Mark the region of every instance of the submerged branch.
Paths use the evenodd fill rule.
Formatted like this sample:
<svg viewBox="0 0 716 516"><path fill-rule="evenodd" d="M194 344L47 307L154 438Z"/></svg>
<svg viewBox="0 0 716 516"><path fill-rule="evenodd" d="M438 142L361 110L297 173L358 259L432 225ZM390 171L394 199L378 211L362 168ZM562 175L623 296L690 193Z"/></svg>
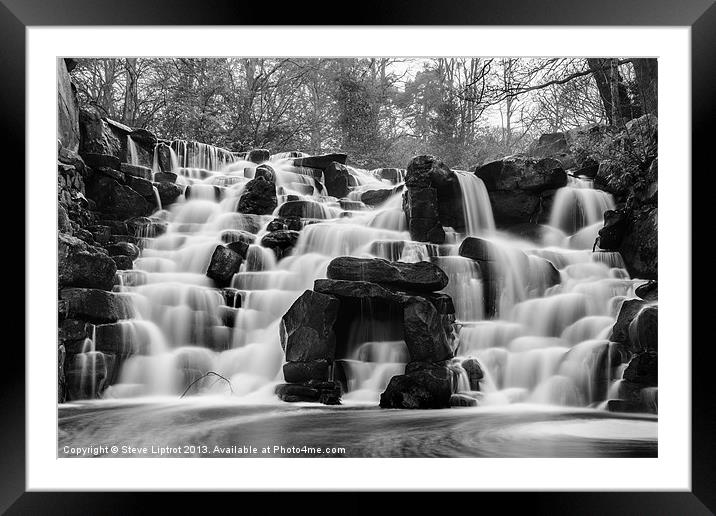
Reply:
<svg viewBox="0 0 716 516"><path fill-rule="evenodd" d="M184 392L181 394L180 399L183 398L192 386L204 378L213 375L218 377L217 382L219 378L222 379L228 383L230 390L233 395L233 388L231 383L228 379L221 375L213 371L210 371L198 378L188 385Z"/></svg>

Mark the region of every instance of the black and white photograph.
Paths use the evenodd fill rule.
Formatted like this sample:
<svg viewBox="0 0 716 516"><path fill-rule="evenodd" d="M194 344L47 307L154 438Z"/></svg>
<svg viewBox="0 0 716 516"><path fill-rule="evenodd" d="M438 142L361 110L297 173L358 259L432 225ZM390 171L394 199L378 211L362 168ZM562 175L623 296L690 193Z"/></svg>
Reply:
<svg viewBox="0 0 716 516"><path fill-rule="evenodd" d="M61 458L378 457L658 457L658 119L659 59L651 57L182 57L68 57L57 58L57 222L58 226L57 456Z"/></svg>

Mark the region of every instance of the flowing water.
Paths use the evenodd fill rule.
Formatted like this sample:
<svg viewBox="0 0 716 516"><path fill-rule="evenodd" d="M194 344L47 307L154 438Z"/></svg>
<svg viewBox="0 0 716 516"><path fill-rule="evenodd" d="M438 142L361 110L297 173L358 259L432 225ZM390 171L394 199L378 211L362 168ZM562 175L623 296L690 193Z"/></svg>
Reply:
<svg viewBox="0 0 716 516"><path fill-rule="evenodd" d="M591 252L603 211L614 206L611 197L584 180L573 180L557 192L550 220L551 230L539 241L525 241L496 230L486 188L474 174L458 172L466 223L464 234L448 230L448 243L439 246L411 241L402 207L402 193L397 191L375 209L360 203L361 191L396 188L394 182L379 179L374 172L351 168L354 186L346 201L328 196L309 170L291 165L293 155L273 155L279 205L273 215L260 216L237 213L237 203L257 164L236 159L230 152L207 145L178 141L171 144L173 168L187 191L176 204L151 216L168 224L162 236L141 239L142 252L131 271L119 271L119 291L131 301L135 316L123 323L123 361L110 386L95 385L96 367L106 367L101 334L94 336L78 359L82 369L83 393L103 400L62 406L60 424L66 442L74 442L90 430L77 431L78 417L123 419L129 414L137 429L130 435L169 428L177 418L203 426L202 410L233 431L263 422L285 429L289 422L304 425L308 433L349 419L373 437L376 430L395 424L371 454L401 454L387 444L405 425L421 422L447 431L456 442L436 447L435 455L501 455L514 441L543 439L555 456L589 453L591 440L614 441L617 450L635 432L631 454L655 453L655 418L633 419L596 410L619 385L627 357L608 339L619 308L641 282L629 278L619 253ZM344 409L288 407L273 395L275 385L282 382L283 355L279 339L279 319L304 290L311 289L315 279L324 278L331 258L344 255L375 257L412 262L431 259L450 277L446 291L456 306L456 355L459 361L474 357L484 370L478 394L480 407L415 415L373 409L392 376L403 373L408 354L400 332L381 308L361 301L354 327L336 360L345 377ZM305 218L299 239L291 255L277 260L272 251L258 244L284 203L302 201ZM247 258L227 289L217 289L205 274L216 245L241 239L252 239ZM467 235L487 239L496 255L490 274L499 279L499 289L490 288L484 265L458 255L459 245ZM557 446L564 435L557 429L569 421L574 448ZM151 421L151 414L158 409L168 414L166 424ZM579 434L594 421L594 436ZM484 417L485 426L472 428L471 421ZM471 389L465 375L457 389ZM643 393L655 405L657 392ZM238 406L246 422L231 411ZM197 430L184 427L182 436ZM355 449L368 449L363 441Z"/></svg>

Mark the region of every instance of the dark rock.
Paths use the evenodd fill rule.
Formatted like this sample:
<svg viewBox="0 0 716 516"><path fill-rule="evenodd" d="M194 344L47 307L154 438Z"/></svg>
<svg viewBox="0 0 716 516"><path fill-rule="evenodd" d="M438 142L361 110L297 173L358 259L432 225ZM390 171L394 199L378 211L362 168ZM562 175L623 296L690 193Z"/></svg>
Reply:
<svg viewBox="0 0 716 516"><path fill-rule="evenodd" d="M524 157L510 157L483 165L476 169L475 174L483 180L488 191L506 191L521 190L533 192L537 192L564 187L567 182L567 176L560 162L552 158L537 159Z"/></svg>
<svg viewBox="0 0 716 516"><path fill-rule="evenodd" d="M151 168L146 167L138 165L134 165L127 163L121 163L121 167L120 169L125 175L146 180L151 182L153 174Z"/></svg>
<svg viewBox="0 0 716 516"><path fill-rule="evenodd" d="M654 158L643 178L637 182L634 188L634 198L639 204L644 205L648 204L652 205L656 205L658 201L658 158Z"/></svg>
<svg viewBox="0 0 716 516"><path fill-rule="evenodd" d="M105 167L119 171L121 170L121 162L119 158L114 155L94 153L83 153L82 157L86 165L94 169L101 167Z"/></svg>
<svg viewBox="0 0 716 516"><path fill-rule="evenodd" d="M165 173L172 173L171 147L164 142L160 142L156 147L157 159L160 170Z"/></svg>
<svg viewBox="0 0 716 516"><path fill-rule="evenodd" d="M461 366L466 372L468 376L471 390L476 391L480 391L480 380L482 380L484 376L484 373L477 359L469 358L462 361Z"/></svg>
<svg viewBox="0 0 716 516"><path fill-rule="evenodd" d="M623 379L628 382L636 384L642 387L658 386L658 357L656 352L645 352L637 355L630 361L623 374Z"/></svg>
<svg viewBox="0 0 716 516"><path fill-rule="evenodd" d="M121 295L103 290L88 288L67 288L60 291L60 299L65 302L66 317L83 319L97 323L115 322L121 319L126 319L132 317L132 310L129 300Z"/></svg>
<svg viewBox="0 0 716 516"><path fill-rule="evenodd" d="M620 252L624 260L630 275L634 278L657 279L658 273L658 209L654 207L636 211L627 224L626 232L620 248Z"/></svg>
<svg viewBox="0 0 716 516"><path fill-rule="evenodd" d="M452 335L448 337L443 326L443 321L440 315L432 304L424 298L414 297L404 305L404 312L403 325L405 341L412 361L436 362L453 357L453 351L451 347Z"/></svg>
<svg viewBox="0 0 716 516"><path fill-rule="evenodd" d="M249 214L264 215L273 213L277 205L276 192L276 188L274 184L262 178L253 179L247 183L238 203L238 212Z"/></svg>
<svg viewBox="0 0 716 516"><path fill-rule="evenodd" d="M268 164L264 163L255 168L254 178L259 178L259 177L263 178L268 181L275 183L276 179L276 174L273 168Z"/></svg>
<svg viewBox="0 0 716 516"><path fill-rule="evenodd" d="M111 235L128 235L128 228L126 222L121 220L103 219L102 224L109 227Z"/></svg>
<svg viewBox="0 0 716 516"><path fill-rule="evenodd" d="M133 270L133 260L131 257L123 255L116 255L111 257L115 263L118 270Z"/></svg>
<svg viewBox="0 0 716 516"><path fill-rule="evenodd" d="M292 217L318 219L327 219L331 217L322 204L314 201L304 200L294 200L286 202L280 206L277 215L280 217Z"/></svg>
<svg viewBox="0 0 716 516"><path fill-rule="evenodd" d="M291 230L279 230L267 234L262 238L261 243L262 246L274 250L278 258L285 256L296 244L300 236L300 232Z"/></svg>
<svg viewBox="0 0 716 516"><path fill-rule="evenodd" d="M461 256L478 261L496 261L500 259L500 254L495 245L488 241L477 237L467 237L461 244L458 253Z"/></svg>
<svg viewBox="0 0 716 516"><path fill-rule="evenodd" d="M628 329L629 341L633 350L640 351L656 351L658 348L658 305L652 305L642 308L631 322Z"/></svg>
<svg viewBox="0 0 716 516"><path fill-rule="evenodd" d="M333 327L338 314L339 302L336 297L307 290L297 299L282 318L280 325L280 332L281 344L286 354L286 360L290 362L306 362L314 360L322 360L333 361L335 354L335 335Z"/></svg>
<svg viewBox="0 0 716 516"><path fill-rule="evenodd" d="M436 189L429 187L422 187L412 188L408 187L403 195L403 207L412 240L423 242L430 242L438 244L442 244L445 239L444 231L439 217L437 191Z"/></svg>
<svg viewBox="0 0 716 516"><path fill-rule="evenodd" d="M69 217L66 210L62 205L58 204L58 231L62 233L72 233L72 228Z"/></svg>
<svg viewBox="0 0 716 516"><path fill-rule="evenodd" d="M58 236L58 281L60 288L71 286L76 287L96 288L110 291L113 285L116 266L113 260L96 248L72 236L61 233Z"/></svg>
<svg viewBox="0 0 716 516"><path fill-rule="evenodd" d="M153 238L161 235L165 233L168 225L168 222L156 220L146 217L135 217L126 221L127 228L127 232L135 237L144 238Z"/></svg>
<svg viewBox="0 0 716 516"><path fill-rule="evenodd" d="M233 277L239 270L242 263L242 257L236 252L222 245L218 245L215 249L213 253L206 273L207 277L211 278L220 286L229 286Z"/></svg>
<svg viewBox="0 0 716 516"><path fill-rule="evenodd" d="M340 297L366 299L378 299L395 303L401 303L408 299L405 295L395 292L377 284L365 281L353 281L326 279L317 279L314 283L314 291L321 293L334 295Z"/></svg>
<svg viewBox="0 0 716 516"><path fill-rule="evenodd" d="M303 157L293 160L293 166L308 167L316 169L324 170L327 168L334 162L345 165L347 160L347 155L340 153L329 154Z"/></svg>
<svg viewBox="0 0 716 516"><path fill-rule="evenodd" d="M329 370L329 363L325 360L313 360L306 362L288 362L283 365L283 372L285 381L289 383L303 383L312 380L324 381L328 380Z"/></svg>
<svg viewBox="0 0 716 516"><path fill-rule="evenodd" d="M652 280L641 285L635 289L635 294L640 298L646 301L654 301L658 300L658 285L656 280Z"/></svg>
<svg viewBox="0 0 716 516"><path fill-rule="evenodd" d="M152 182L149 180L138 177L130 176L126 176L126 184L138 193L146 198L150 198L153 202L154 198L154 189Z"/></svg>
<svg viewBox="0 0 716 516"><path fill-rule="evenodd" d="M384 408L431 409L446 408L450 406L450 398L452 394L451 373L446 367L430 367L402 375L392 377L386 390L381 394L380 407Z"/></svg>
<svg viewBox="0 0 716 516"><path fill-rule="evenodd" d="M126 182L126 178L125 174L119 171L109 167L102 166L94 168L95 173L114 179L120 183L125 184Z"/></svg>
<svg viewBox="0 0 716 516"><path fill-rule="evenodd" d="M286 402L315 402L319 400L320 394L319 389L300 384L280 384L276 387L275 392L279 399Z"/></svg>
<svg viewBox="0 0 716 516"><path fill-rule="evenodd" d="M361 201L365 204L369 206L376 206L381 204L387 200L393 193L393 189L383 189L379 190L371 190L363 192L361 196Z"/></svg>
<svg viewBox="0 0 716 516"><path fill-rule="evenodd" d="M212 191L213 199L218 202L222 199L223 193L225 189L220 186L216 185L205 185L189 185L185 188L184 193L186 199L188 200L196 198L202 199L202 194L205 193L208 188L205 187L209 186ZM193 193L197 191L197 194Z"/></svg>
<svg viewBox="0 0 716 516"><path fill-rule="evenodd" d="M448 226L460 231L465 227L460 184L457 175L439 159L431 155L421 155L412 158L406 170L405 183L407 194L404 198L404 208L412 236L413 234L414 219L428 219L428 223L416 221L426 233L430 233L434 236L430 241L434 243L442 243L444 238L436 226ZM427 193L425 198L419 198L418 192L424 189L435 189L435 201L430 200L431 195ZM420 200L430 201L431 206L427 206L423 214L414 205ZM434 220L435 214L434 210L437 210L437 221ZM437 222L430 228L430 222Z"/></svg>
<svg viewBox="0 0 716 516"><path fill-rule="evenodd" d="M448 283L448 278L440 268L429 262L406 263L402 262L391 262L377 258L338 257L331 261L327 269L327 278L354 281L367 281L410 291L421 292L430 292L440 290L446 287Z"/></svg>
<svg viewBox="0 0 716 516"><path fill-rule="evenodd" d="M627 225L627 219L623 211L608 210L604 212L604 225L599 231L599 240L598 247L604 250L618 250L624 237Z"/></svg>
<svg viewBox="0 0 716 516"><path fill-rule="evenodd" d="M450 396L449 403L450 407L470 407L478 405L477 399L473 397L466 394L460 393L455 393Z"/></svg>
<svg viewBox="0 0 716 516"><path fill-rule="evenodd" d="M600 162L596 176L594 178L594 186L599 189L603 190L614 195L619 198L623 198L627 196L632 189L638 177L638 170L626 169L622 163L616 160L607 159Z"/></svg>
<svg viewBox="0 0 716 516"><path fill-rule="evenodd" d="M65 147L61 147L58 152L58 160L62 163L67 164L72 166L84 177L86 177L88 170L85 165L84 161L76 151L76 148L74 151Z"/></svg>
<svg viewBox="0 0 716 516"><path fill-rule="evenodd" d="M345 199L340 199L339 204L341 209L347 211L361 211L367 209L367 207L364 203L360 201L356 201Z"/></svg>
<svg viewBox="0 0 716 516"><path fill-rule="evenodd" d="M250 244L241 240L231 242L226 245L227 248L233 251L238 254L245 260L247 255L248 249Z"/></svg>
<svg viewBox="0 0 716 516"><path fill-rule="evenodd" d="M94 239L98 244L103 245L110 243L112 237L111 228L105 225L92 225L85 228L91 233Z"/></svg>
<svg viewBox="0 0 716 516"><path fill-rule="evenodd" d="M156 182L152 185L157 188L162 207L165 208L173 203L182 195L184 190L182 186L180 185L168 182Z"/></svg>
<svg viewBox="0 0 716 516"><path fill-rule="evenodd" d="M248 153L245 160L258 164L260 164L264 162L269 161L270 157L270 152L266 149L251 149Z"/></svg>
<svg viewBox="0 0 716 516"><path fill-rule="evenodd" d="M91 338L93 330L93 325L82 320L76 319L64 319L60 324L58 330L58 342L63 345L75 341L84 341L84 339Z"/></svg>
<svg viewBox="0 0 716 516"><path fill-rule="evenodd" d="M535 222L538 218L541 204L541 196L533 193L521 190L496 190L488 193L489 195L493 209L493 214L496 224L500 227L508 226L523 223Z"/></svg>
<svg viewBox="0 0 716 516"><path fill-rule="evenodd" d="M324 169L324 180L328 195L338 198L342 198L347 196L350 190L351 177L348 168L343 164L337 162L333 162Z"/></svg>
<svg viewBox="0 0 716 516"><path fill-rule="evenodd" d="M154 182L166 182L175 183L178 176L174 173L170 172L156 172L154 175Z"/></svg>
<svg viewBox="0 0 716 516"><path fill-rule="evenodd" d="M256 235L250 232L242 230L224 230L221 234L221 241L225 243L242 242L249 244L253 244L256 239Z"/></svg>
<svg viewBox="0 0 716 516"><path fill-rule="evenodd" d="M79 147L80 139L79 116L79 105L76 90L71 82L68 72L69 70L64 61L57 59L57 121L58 137L64 147L76 152Z"/></svg>
<svg viewBox="0 0 716 516"><path fill-rule="evenodd" d="M625 299L622 304L618 315L615 324L613 325L609 340L615 342L627 344L629 343L629 327L632 321L647 303L640 299Z"/></svg>
<svg viewBox="0 0 716 516"><path fill-rule="evenodd" d="M606 410L610 412L635 413L640 413L645 412L644 406L641 402L633 400L615 399L607 400L606 406Z"/></svg>
<svg viewBox="0 0 716 516"><path fill-rule="evenodd" d="M593 178L597 175L599 168L599 163L589 157L582 165L582 167L578 169L573 171L572 175L576 177L584 177Z"/></svg>
<svg viewBox="0 0 716 516"><path fill-rule="evenodd" d="M625 125L625 133L632 143L638 156L642 156L646 158L653 158L657 156L658 138L658 118L652 114L647 114L629 121Z"/></svg>
<svg viewBox="0 0 716 516"><path fill-rule="evenodd" d="M158 141L157 137L153 133L146 129L140 128L132 131L129 135L136 144L150 148L154 148Z"/></svg>
<svg viewBox="0 0 716 516"><path fill-rule="evenodd" d="M561 132L555 133L545 133L540 136L533 148L531 154L537 157L553 157L561 154L565 154L569 152L569 146L565 134Z"/></svg>
<svg viewBox="0 0 716 516"><path fill-rule="evenodd" d="M108 245L105 247L109 253L110 256L116 256L120 255L129 256L133 260L137 259L140 254L140 249L135 245L131 243L125 242L119 242L117 243Z"/></svg>
<svg viewBox="0 0 716 516"><path fill-rule="evenodd" d="M110 155L119 158L123 152L124 138L120 139L112 130L108 123L102 117L98 109L94 107L88 108L81 108L79 116L80 132L80 144L79 153L84 157L87 153ZM113 168L119 169L119 160ZM87 163L90 167L95 168L89 163Z"/></svg>
<svg viewBox="0 0 716 516"><path fill-rule="evenodd" d="M371 171L377 178L386 180L390 181L394 183L398 183L404 175L405 171L401 169L395 168L382 168Z"/></svg>
<svg viewBox="0 0 716 516"><path fill-rule="evenodd" d="M104 176L93 177L87 184L87 192L89 197L96 202L98 208L104 213L123 218L128 218L136 216L142 216L146 214L150 211L150 205L146 199L141 195L128 186L122 185L115 180Z"/></svg>

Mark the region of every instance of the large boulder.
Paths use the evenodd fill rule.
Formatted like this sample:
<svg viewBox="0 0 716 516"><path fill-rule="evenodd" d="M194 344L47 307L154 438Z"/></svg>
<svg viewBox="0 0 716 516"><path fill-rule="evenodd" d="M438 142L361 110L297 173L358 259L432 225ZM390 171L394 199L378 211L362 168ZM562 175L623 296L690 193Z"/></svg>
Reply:
<svg viewBox="0 0 716 516"><path fill-rule="evenodd" d="M257 166L254 172L254 178L257 178L261 177L268 181L275 183L276 179L276 173L271 165L267 164L268 163L264 163L258 166Z"/></svg>
<svg viewBox="0 0 716 516"><path fill-rule="evenodd" d="M658 273L658 207L651 208L647 207L634 212L629 221L619 250L627 267L629 274L633 277L647 279L657 279Z"/></svg>
<svg viewBox="0 0 716 516"><path fill-rule="evenodd" d="M262 246L272 249L279 259L285 256L296 244L300 235L300 231L290 230L278 230L266 234L261 241Z"/></svg>
<svg viewBox="0 0 716 516"><path fill-rule="evenodd" d="M467 374L471 391L480 391L480 382L484 377L484 373L478 360L474 358L469 358L462 361L461 365Z"/></svg>
<svg viewBox="0 0 716 516"><path fill-rule="evenodd" d="M385 391L380 396L380 408L425 409L433 409L446 408L450 406L450 398L452 394L452 372L445 366L432 365L413 371L407 374L392 377Z"/></svg>
<svg viewBox="0 0 716 516"><path fill-rule="evenodd" d="M239 201L237 210L241 213L260 215L264 215L273 213L277 206L276 189L275 184L261 177L253 179L247 183Z"/></svg>
<svg viewBox="0 0 716 516"><path fill-rule="evenodd" d="M389 289L375 283L364 281L354 281L327 279L317 279L314 283L314 291L319 293L330 294L338 297L380 300L392 303L403 303L408 297L402 294Z"/></svg>
<svg viewBox="0 0 716 516"><path fill-rule="evenodd" d="M325 360L332 362L335 355L335 335L333 326L338 315L339 303L338 299L334 296L307 290L297 299L282 318L280 325L280 333L281 345L284 350L287 362L309 362L315 360Z"/></svg>
<svg viewBox="0 0 716 516"><path fill-rule="evenodd" d="M638 314L648 303L641 299L627 299L623 301L609 337L610 341L627 344L629 344L629 327Z"/></svg>
<svg viewBox="0 0 716 516"><path fill-rule="evenodd" d="M229 248L222 245L217 245L213 253L206 274L210 278L214 280L218 285L223 287L230 285L234 274L238 273L243 260L240 254Z"/></svg>
<svg viewBox="0 0 716 516"><path fill-rule="evenodd" d="M439 217L437 189L429 187L418 187L412 188L408 187L403 194L403 201L402 206L406 216L406 220L408 224L411 239L420 242L429 242L437 244L442 244L445 240L445 233Z"/></svg>
<svg viewBox="0 0 716 516"><path fill-rule="evenodd" d="M72 236L61 233L58 236L58 281L60 288L69 287L81 287L111 290L117 268L114 261L103 252L79 239Z"/></svg>
<svg viewBox="0 0 716 516"><path fill-rule="evenodd" d="M398 289L414 292L432 292L445 288L448 283L448 277L439 267L429 262L406 263L402 262L392 262L377 258L338 257L331 261L327 269L327 277L331 279L355 281L364 281L376 283Z"/></svg>
<svg viewBox="0 0 716 516"><path fill-rule="evenodd" d="M293 166L306 167L323 170L329 167L334 162L345 166L347 159L347 154L341 153L332 153L330 154L301 157L293 160Z"/></svg>
<svg viewBox="0 0 716 516"><path fill-rule="evenodd" d="M392 189L381 189L379 190L370 190L363 192L361 196L361 200L365 205L372 206L378 206L384 202L394 193Z"/></svg>
<svg viewBox="0 0 716 516"><path fill-rule="evenodd" d="M113 215L120 218L128 218L146 215L151 212L151 205L145 198L130 187L126 185L121 184L116 180L112 178L104 176L96 176L87 182L87 194L96 204L98 209L104 213Z"/></svg>
<svg viewBox="0 0 716 516"><path fill-rule="evenodd" d="M120 169L125 175L143 179L151 181L153 176L152 170L151 168L139 165L134 165L127 163L120 163Z"/></svg>
<svg viewBox="0 0 716 516"><path fill-rule="evenodd" d="M329 373L329 361L322 359L303 362L287 362L283 367L284 380L289 383L305 383L312 380L317 381L327 381Z"/></svg>
<svg viewBox="0 0 716 516"><path fill-rule="evenodd" d="M604 212L604 225L599 231L599 247L604 250L618 250L624 237L627 225L627 217L623 211L609 210Z"/></svg>
<svg viewBox="0 0 716 516"><path fill-rule="evenodd" d="M639 351L656 351L658 348L658 305L650 305L641 309L629 325L628 331L629 341L632 348Z"/></svg>
<svg viewBox="0 0 716 516"><path fill-rule="evenodd" d="M412 361L429 362L436 362L446 360L453 357L452 342L452 332L448 335L443 324L444 320L438 312L433 304L424 298L414 297L404 305L403 326L405 341Z"/></svg>
<svg viewBox="0 0 716 516"><path fill-rule="evenodd" d="M180 185L169 182L156 182L152 184L157 190L163 208L165 208L173 203L181 196L185 189Z"/></svg>
<svg viewBox="0 0 716 516"><path fill-rule="evenodd" d="M65 317L83 319L95 323L108 323L115 322L121 319L127 319L133 316L133 312L129 298L116 293L103 290L87 288L65 288L60 291L60 299L63 303Z"/></svg>
<svg viewBox="0 0 716 516"><path fill-rule="evenodd" d="M333 162L324 169L324 183L328 193L328 195L338 198L342 198L347 196L350 190L351 180L351 176L347 166L338 162Z"/></svg>
<svg viewBox="0 0 716 516"><path fill-rule="evenodd" d="M79 152L84 158L86 153L94 153L114 156L121 161L124 142L122 142L118 136L114 134L107 122L102 117L97 108L92 107L90 108L81 108L79 113L80 135L80 145Z"/></svg>
<svg viewBox="0 0 716 516"><path fill-rule="evenodd" d="M76 90L70 79L65 61L62 59L57 59L57 83L58 95L57 100L58 112L58 137L64 147L74 152L78 152L80 140L79 117L79 107Z"/></svg>

